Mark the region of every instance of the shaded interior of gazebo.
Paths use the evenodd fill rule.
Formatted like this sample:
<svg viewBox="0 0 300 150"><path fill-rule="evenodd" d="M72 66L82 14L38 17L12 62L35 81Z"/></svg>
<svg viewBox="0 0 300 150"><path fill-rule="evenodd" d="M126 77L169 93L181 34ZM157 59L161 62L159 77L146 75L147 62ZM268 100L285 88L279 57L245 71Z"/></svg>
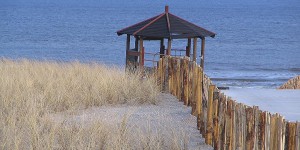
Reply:
<svg viewBox="0 0 300 150"><path fill-rule="evenodd" d="M197 42L198 38L201 39L201 57L200 64L203 69L204 67L204 61L205 39L207 37L215 37L216 34L192 23L185 20L177 16L170 13L168 6L165 6L165 12L156 16L143 21L133 25L117 31L118 36L125 34L127 35L126 46L126 66L136 66L143 67L145 63L145 55L144 40L156 40L160 41L160 45L159 56L162 57L165 55L171 55L172 47L172 39L187 39L187 44L185 48L185 56L191 57L192 56L191 60L196 61L197 57ZM132 35L135 39L134 48L131 48L130 41ZM167 48L165 48L164 42L165 38L167 41ZM193 42L193 48L192 45L192 40ZM193 50L191 53L191 49Z"/></svg>

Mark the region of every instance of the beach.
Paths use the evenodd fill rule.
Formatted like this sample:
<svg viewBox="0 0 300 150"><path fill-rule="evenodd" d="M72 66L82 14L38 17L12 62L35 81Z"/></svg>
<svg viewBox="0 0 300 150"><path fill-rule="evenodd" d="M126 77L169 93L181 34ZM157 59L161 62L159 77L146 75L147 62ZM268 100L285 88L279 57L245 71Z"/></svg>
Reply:
<svg viewBox="0 0 300 150"><path fill-rule="evenodd" d="M268 111L274 114L278 113L283 116L286 120L291 121L299 121L300 119L300 110L299 112L300 104L300 90L292 90L280 89L282 90L276 89L266 89L244 88L231 88L228 90L222 90L222 92L226 95L237 101L237 102L246 104L249 106L258 106L261 110L266 111Z"/></svg>
<svg viewBox="0 0 300 150"><path fill-rule="evenodd" d="M77 0L27 1L14 0L0 2L0 149L113 149L120 150L143 149L147 150L166 149L178 150L187 149L195 150L228 149L300 149L300 75L300 0L247 1L233 0L226 2L220 0L212 1L188 1L184 0L168 1L153 1L91 0L81 1Z"/></svg>
<svg viewBox="0 0 300 150"><path fill-rule="evenodd" d="M50 114L48 117L53 121L57 123L73 124L77 124L88 125L94 122L101 122L104 124L117 128L117 126L121 124L124 118L126 118L126 124L127 128L132 129L129 134L133 136L137 133L142 132L153 132L153 134L159 133L164 138L166 143L172 143L172 137L176 136L181 143L178 143L186 149L193 150L212 150L213 148L205 143L204 139L197 128L197 118L191 114L191 107L184 106L183 102L179 102L177 98L169 94L165 93L160 93L158 96L158 104L154 105L129 106L123 105L112 106L94 107L89 108L85 110L77 111L70 115L67 115L63 112L55 114Z"/></svg>

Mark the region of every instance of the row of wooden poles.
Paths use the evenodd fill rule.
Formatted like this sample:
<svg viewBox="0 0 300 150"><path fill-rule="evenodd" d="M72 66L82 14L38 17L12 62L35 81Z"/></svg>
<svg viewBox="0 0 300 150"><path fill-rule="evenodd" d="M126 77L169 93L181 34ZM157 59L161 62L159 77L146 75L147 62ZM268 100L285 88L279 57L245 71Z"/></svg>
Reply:
<svg viewBox="0 0 300 150"><path fill-rule="evenodd" d="M238 149L243 150L284 150L300 150L300 122L290 122L286 120L280 115L261 110L256 106L251 107L235 101L221 93L218 89L203 72L202 68L194 62L190 62L189 57L180 58L167 56L160 59L157 68L156 75L162 91L168 92L175 96L186 105L192 107L192 111L191 114L197 117L197 126L205 140L206 143L212 146L217 150L234 150Z"/></svg>

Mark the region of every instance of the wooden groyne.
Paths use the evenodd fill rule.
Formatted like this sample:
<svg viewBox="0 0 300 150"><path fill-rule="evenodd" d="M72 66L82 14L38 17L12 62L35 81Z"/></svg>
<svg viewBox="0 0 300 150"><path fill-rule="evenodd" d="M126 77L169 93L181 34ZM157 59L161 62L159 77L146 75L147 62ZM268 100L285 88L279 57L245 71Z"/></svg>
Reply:
<svg viewBox="0 0 300 150"><path fill-rule="evenodd" d="M192 107L192 110L191 114L197 117L197 127L204 138L206 143L214 147L215 150L237 150L235 149L248 150L300 150L300 123L287 121L279 114L272 114L269 112L260 110L258 106L249 106L235 101L223 94L210 80L203 72L202 68L194 62L190 62L189 57L180 58L167 56L159 59L156 75L162 91L168 92L175 96L186 105Z"/></svg>
<svg viewBox="0 0 300 150"><path fill-rule="evenodd" d="M281 86L280 85L279 89L300 89L300 75L298 76L297 76L289 80Z"/></svg>

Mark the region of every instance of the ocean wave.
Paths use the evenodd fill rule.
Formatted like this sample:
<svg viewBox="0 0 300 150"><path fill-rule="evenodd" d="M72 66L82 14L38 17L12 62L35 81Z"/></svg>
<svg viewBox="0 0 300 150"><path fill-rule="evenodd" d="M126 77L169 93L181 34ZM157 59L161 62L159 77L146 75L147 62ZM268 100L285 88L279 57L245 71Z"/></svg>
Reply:
<svg viewBox="0 0 300 150"><path fill-rule="evenodd" d="M256 79L252 78L211 78L212 81L229 81L234 82L232 81L243 82L268 82L272 81L274 82L278 81L277 82L281 81L285 81L288 79L281 79L283 78L277 79L265 79L267 78L260 79L254 78Z"/></svg>

